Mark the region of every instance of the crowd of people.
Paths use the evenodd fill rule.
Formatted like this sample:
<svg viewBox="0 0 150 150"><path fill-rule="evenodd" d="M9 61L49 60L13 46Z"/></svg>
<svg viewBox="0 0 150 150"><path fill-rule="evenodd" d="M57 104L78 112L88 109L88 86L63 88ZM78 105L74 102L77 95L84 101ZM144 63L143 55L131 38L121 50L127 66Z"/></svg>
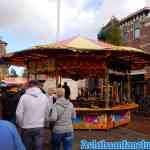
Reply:
<svg viewBox="0 0 150 150"><path fill-rule="evenodd" d="M2 118L0 121L0 133L3 133L3 136L0 136L0 149L7 150L43 150L44 140L44 128L46 127L50 128L49 132L51 132L51 141L49 141L51 146L52 147L48 149L59 150L61 146L61 143L63 143L64 150L71 150L73 142L74 135L73 126L73 121L76 117L76 113L73 104L69 100L70 94L70 90L66 82L63 87L60 87L56 89L52 88L48 88L48 93L45 93L38 81L33 80L28 83L28 87L24 90L20 90L19 94L14 94L12 89L9 89L1 95L2 114Z"/></svg>

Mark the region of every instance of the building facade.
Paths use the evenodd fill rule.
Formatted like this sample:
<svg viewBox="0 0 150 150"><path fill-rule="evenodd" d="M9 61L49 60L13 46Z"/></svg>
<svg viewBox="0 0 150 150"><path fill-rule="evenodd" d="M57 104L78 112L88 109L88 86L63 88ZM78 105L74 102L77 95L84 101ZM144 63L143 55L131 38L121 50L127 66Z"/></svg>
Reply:
<svg viewBox="0 0 150 150"><path fill-rule="evenodd" d="M6 49L7 43L1 40L0 41L0 81L4 79L4 78L7 74L8 70L8 66L7 63L3 60L3 56L4 57L6 53Z"/></svg>
<svg viewBox="0 0 150 150"><path fill-rule="evenodd" d="M129 46L142 49L145 51L146 51L150 52L150 8L148 7L146 7L126 17L121 20L120 21L120 27L122 31L122 35L124 44L127 46Z"/></svg>
<svg viewBox="0 0 150 150"><path fill-rule="evenodd" d="M134 13L120 20L120 29L121 27L123 41L126 46L129 46L137 48L143 49L143 51L150 53L150 7L146 7L142 9L141 9ZM138 72L137 77L139 76L139 83L141 84L136 83L135 88L136 86L138 90L139 88L139 92L137 89L137 94L141 92L142 91L140 87L144 87L144 92L142 92L144 96L150 95L150 82L149 84L150 78L150 68L148 67L146 67L144 72L139 70L139 74ZM143 77L144 79L144 86L142 83ZM140 82L140 78L141 76L141 80Z"/></svg>
<svg viewBox="0 0 150 150"><path fill-rule="evenodd" d="M113 24L117 21L119 21L120 25L120 27L122 34L122 40L124 45L126 46L138 48L143 49L143 51L150 53L150 7L144 7L144 8L137 11L120 20L119 20L115 17L112 17L110 20L102 29L103 32L107 32ZM145 70L139 70L135 72L132 72L132 80L133 86L132 84L133 90L133 95L138 98L140 97L144 97L148 95L150 95L150 67L147 67L143 69Z"/></svg>

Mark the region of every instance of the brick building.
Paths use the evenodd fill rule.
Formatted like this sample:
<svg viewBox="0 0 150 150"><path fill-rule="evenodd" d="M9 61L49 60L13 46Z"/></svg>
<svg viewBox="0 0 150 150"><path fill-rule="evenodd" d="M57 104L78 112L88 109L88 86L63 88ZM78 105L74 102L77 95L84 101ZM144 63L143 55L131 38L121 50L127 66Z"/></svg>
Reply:
<svg viewBox="0 0 150 150"><path fill-rule="evenodd" d="M147 52L150 53L150 7L144 7L144 8L137 11L131 14L120 20L119 21L116 17L112 17L108 23L102 28L102 32L107 32L112 25L117 21L120 23L120 27L122 34L122 39L125 46L128 46L142 49ZM143 97L149 95L150 95L150 67L147 67L142 70L134 71L132 71L133 95L136 97Z"/></svg>
<svg viewBox="0 0 150 150"><path fill-rule="evenodd" d="M150 7L146 7L126 17L121 20L120 21L120 27L122 31L123 40L125 45L129 46L144 49L142 50L150 52Z"/></svg>
<svg viewBox="0 0 150 150"><path fill-rule="evenodd" d="M0 41L0 58L4 56L5 56L6 52L6 49L7 43L1 40Z"/></svg>
<svg viewBox="0 0 150 150"><path fill-rule="evenodd" d="M120 20L120 26L122 33L123 41L125 45L142 49L147 52L150 53L150 7L144 7L144 8L139 10ZM144 90L142 95L147 96L145 95L150 95L150 82L149 84L150 78L150 68L148 67L143 70L139 70L138 73L133 76L136 80L135 88L138 89L136 93L141 93L144 86ZM145 83L143 86L142 81L142 80L146 81L143 83ZM142 84L138 84L137 82L138 81Z"/></svg>
<svg viewBox="0 0 150 150"><path fill-rule="evenodd" d="M8 71L6 70L8 70L8 66L6 62L5 64L5 61L1 58L4 57L6 53L6 49L7 43L1 40L0 41L0 82L3 78L4 80L4 75L5 77Z"/></svg>

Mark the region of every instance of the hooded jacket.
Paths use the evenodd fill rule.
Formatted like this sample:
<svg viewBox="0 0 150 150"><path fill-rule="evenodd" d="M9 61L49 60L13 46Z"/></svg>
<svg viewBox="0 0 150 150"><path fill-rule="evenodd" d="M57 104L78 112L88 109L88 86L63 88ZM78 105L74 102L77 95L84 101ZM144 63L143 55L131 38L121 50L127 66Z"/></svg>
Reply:
<svg viewBox="0 0 150 150"><path fill-rule="evenodd" d="M44 127L45 119L46 119L50 109L48 97L42 93L42 92L39 88L35 87L31 88L29 88L26 92L20 99L19 103L17 107L16 114L17 120L19 124L21 127L26 129L31 128L37 128Z"/></svg>
<svg viewBox="0 0 150 150"><path fill-rule="evenodd" d="M54 121L55 123L54 122L53 132L56 133L62 133L73 132L73 129L72 120L76 118L76 113L73 105L70 101L65 99L64 97L59 97L61 98L58 98L56 102L53 106L52 109L52 113L50 117L50 121Z"/></svg>

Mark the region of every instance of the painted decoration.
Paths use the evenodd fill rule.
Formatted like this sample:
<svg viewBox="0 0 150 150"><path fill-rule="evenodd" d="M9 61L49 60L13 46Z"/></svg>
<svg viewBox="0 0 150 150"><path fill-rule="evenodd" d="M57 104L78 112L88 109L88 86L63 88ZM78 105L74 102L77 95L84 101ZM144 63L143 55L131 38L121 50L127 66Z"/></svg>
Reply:
<svg viewBox="0 0 150 150"><path fill-rule="evenodd" d="M86 116L78 114L76 119L74 123L75 130L76 129L105 129L107 126L107 118L106 114L94 115L84 115Z"/></svg>
<svg viewBox="0 0 150 150"><path fill-rule="evenodd" d="M111 112L110 114L108 113L102 113L98 115L94 115L90 114L92 115L80 114L80 113L78 114L76 119L74 123L74 128L77 129L107 129L112 128L128 123L130 120L130 112L128 111L124 111L126 112Z"/></svg>

